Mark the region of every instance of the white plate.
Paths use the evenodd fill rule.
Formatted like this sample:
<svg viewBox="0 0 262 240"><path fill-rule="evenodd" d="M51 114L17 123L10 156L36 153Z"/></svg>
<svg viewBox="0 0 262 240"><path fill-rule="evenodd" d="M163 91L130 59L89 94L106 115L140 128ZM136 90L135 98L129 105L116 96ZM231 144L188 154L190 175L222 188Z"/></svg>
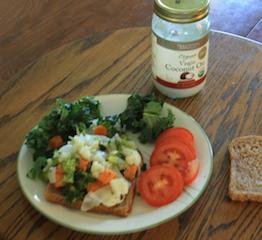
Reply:
<svg viewBox="0 0 262 240"><path fill-rule="evenodd" d="M200 174L194 183L185 188L182 194L177 200L170 204L159 208L152 207L145 202L141 197L135 196L133 208L130 216L126 218L122 218L111 215L104 215L92 213L88 213L47 202L44 196L45 188L46 184L40 180L33 180L26 177L26 173L31 169L33 163L32 156L32 150L29 150L23 143L18 158L17 169L19 182L22 190L29 201L38 211L51 220L63 226L79 231L97 234L122 234L140 231L159 225L169 220L178 216L194 204L203 192L207 185L212 174L213 160L212 148L208 138L203 130L195 120L185 113L172 105L164 103L164 114L167 114L167 109L171 109L176 116L175 127L185 127L192 131L195 138L195 142L197 153L197 157L201 162ZM118 114L125 109L127 100L130 95L124 94L114 94L112 95L104 95L95 97L102 103L102 114L107 115ZM153 149L153 144L140 144L136 141L144 157L146 164Z"/></svg>

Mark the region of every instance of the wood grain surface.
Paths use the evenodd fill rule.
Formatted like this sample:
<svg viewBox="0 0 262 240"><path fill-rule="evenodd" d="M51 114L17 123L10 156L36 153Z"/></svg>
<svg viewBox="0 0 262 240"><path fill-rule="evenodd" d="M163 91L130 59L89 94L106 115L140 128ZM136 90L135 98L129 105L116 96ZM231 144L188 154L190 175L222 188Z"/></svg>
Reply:
<svg viewBox="0 0 262 240"><path fill-rule="evenodd" d="M63 239L116 240L187 239L244 239L262 239L261 222L262 211L261 203L253 202L234 202L228 199L229 165L227 146L234 137L254 134L262 136L262 107L261 103L262 91L262 74L261 69L262 45L236 36L213 31L211 35L208 79L205 87L200 93L190 98L173 100L162 95L155 89L151 81L151 33L149 27L140 27L120 30L104 33L67 44L45 55L27 66L2 85L0 91L0 134L1 138L0 151L1 180L0 189L0 239L8 240L39 239ZM214 153L214 167L211 179L204 193L194 205L178 217L154 228L132 234L105 236L78 232L62 227L43 216L31 206L20 189L16 171L16 162L19 150L25 136L42 117L49 112L49 107L54 104L56 98L61 97L71 101L75 100L84 95L92 95L116 93L136 93L147 94L152 92L169 103L181 109L193 117L203 128L210 139Z"/></svg>
<svg viewBox="0 0 262 240"><path fill-rule="evenodd" d="M24 67L34 61L57 48L73 41L94 35L118 29L135 27L150 26L153 9L154 0L133 0L130 2L115 0L18 0L0 0L0 72L0 86L6 82ZM210 0L210 9L211 29L227 32L250 38L257 41L262 42L262 2L255 0L215 0Z"/></svg>

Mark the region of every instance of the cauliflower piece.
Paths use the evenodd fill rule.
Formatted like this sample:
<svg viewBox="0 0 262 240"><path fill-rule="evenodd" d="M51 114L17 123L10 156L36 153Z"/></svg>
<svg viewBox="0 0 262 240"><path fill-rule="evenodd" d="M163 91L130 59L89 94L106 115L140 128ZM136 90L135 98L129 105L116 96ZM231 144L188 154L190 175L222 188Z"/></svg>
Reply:
<svg viewBox="0 0 262 240"><path fill-rule="evenodd" d="M91 159L92 155L90 148L91 147L85 146L83 146L79 151L79 153L83 158L88 160Z"/></svg>
<svg viewBox="0 0 262 240"><path fill-rule="evenodd" d="M98 178L101 172L103 172L105 170L105 166L96 161L94 161L91 167L91 171L90 169L92 175L96 178Z"/></svg>
<svg viewBox="0 0 262 240"><path fill-rule="evenodd" d="M114 179L110 181L109 185L107 185L101 188L95 192L97 198L101 201L102 204L108 207L111 207L122 202L126 198L122 197L124 196L128 193L129 187L128 182L124 179L117 178L119 179Z"/></svg>
<svg viewBox="0 0 262 240"><path fill-rule="evenodd" d="M60 163L64 161L66 159L71 158L72 154L72 145L70 144L68 144L63 146L56 152L55 153L53 157L56 158L58 158L58 160Z"/></svg>
<svg viewBox="0 0 262 240"><path fill-rule="evenodd" d="M120 197L122 195L126 195L128 193L129 187L129 182L123 178L116 178L112 180L111 180L109 184L113 193L114 194L120 195L118 196Z"/></svg>
<svg viewBox="0 0 262 240"><path fill-rule="evenodd" d="M97 162L104 166L105 168L109 168L111 167L111 163L110 163L107 161L106 160L107 154L105 152L101 151L97 151L94 155L92 159L93 162Z"/></svg>
<svg viewBox="0 0 262 240"><path fill-rule="evenodd" d="M83 136L79 135L79 136L77 135L75 136L74 136L71 142L72 146L72 153L77 153L81 148L82 147L85 145L85 138L84 140Z"/></svg>
<svg viewBox="0 0 262 240"><path fill-rule="evenodd" d="M136 164L134 165L138 166L140 165L142 160L141 157L140 153L136 150L131 148L123 148L122 153L124 154L126 162L130 165Z"/></svg>

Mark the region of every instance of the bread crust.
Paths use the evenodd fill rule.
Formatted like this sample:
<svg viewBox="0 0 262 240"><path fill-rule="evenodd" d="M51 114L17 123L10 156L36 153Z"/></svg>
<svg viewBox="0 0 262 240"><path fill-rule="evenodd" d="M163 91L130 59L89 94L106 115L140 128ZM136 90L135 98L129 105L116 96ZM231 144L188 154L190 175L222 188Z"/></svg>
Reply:
<svg viewBox="0 0 262 240"><path fill-rule="evenodd" d="M228 150L229 150L230 166L229 196L232 200L239 201L255 201L262 202L262 136L257 136L252 135L248 136L245 136L234 139L229 145Z"/></svg>
<svg viewBox="0 0 262 240"><path fill-rule="evenodd" d="M101 204L99 206L92 208L92 209L88 211L91 212L103 214L111 214L116 215L122 217L126 217L130 215L132 209L134 196L135 196L136 186L136 181L135 179L131 181L131 186L129 187L129 191L125 198L125 200L121 203L112 207L107 207ZM55 184L48 183L48 184L45 191L45 196L47 201L54 203L77 209L81 209L82 201L77 201L72 204L66 202L63 197L62 190L61 188L57 188L53 185Z"/></svg>

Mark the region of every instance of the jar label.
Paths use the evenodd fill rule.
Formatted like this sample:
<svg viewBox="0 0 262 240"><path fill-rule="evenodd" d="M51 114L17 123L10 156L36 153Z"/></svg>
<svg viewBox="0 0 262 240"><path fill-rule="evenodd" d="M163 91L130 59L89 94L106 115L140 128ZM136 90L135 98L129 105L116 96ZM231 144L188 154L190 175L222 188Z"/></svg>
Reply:
<svg viewBox="0 0 262 240"><path fill-rule="evenodd" d="M209 34L202 38L196 41L188 42L177 42L169 41L158 36L156 36L152 31L152 69L153 75L156 81L165 86L176 89L186 89L194 87L200 84L205 80L207 71L208 63L209 39Z"/></svg>

